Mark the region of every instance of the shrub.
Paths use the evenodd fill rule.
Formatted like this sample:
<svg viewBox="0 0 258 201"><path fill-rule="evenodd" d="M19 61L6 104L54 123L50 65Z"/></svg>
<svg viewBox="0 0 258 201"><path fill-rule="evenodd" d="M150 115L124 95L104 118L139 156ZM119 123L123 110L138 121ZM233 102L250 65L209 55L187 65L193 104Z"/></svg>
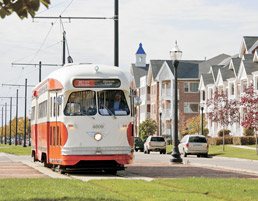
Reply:
<svg viewBox="0 0 258 201"><path fill-rule="evenodd" d="M181 132L181 138L182 138L186 135L188 135L188 131L190 130L187 129Z"/></svg>
<svg viewBox="0 0 258 201"><path fill-rule="evenodd" d="M207 138L209 144L214 145L219 145L223 144L223 137L215 137L213 138ZM224 140L225 140L224 143L227 144L232 144L233 142L233 137L229 136L227 137L225 137Z"/></svg>
<svg viewBox="0 0 258 201"><path fill-rule="evenodd" d="M233 144L236 145L254 145L256 141L255 137L253 136L244 136L242 137L234 137L233 140Z"/></svg>
<svg viewBox="0 0 258 201"><path fill-rule="evenodd" d="M254 136L254 129L250 128L244 128L243 135L244 136Z"/></svg>
<svg viewBox="0 0 258 201"><path fill-rule="evenodd" d="M206 136L209 134L209 129L208 128L204 128L203 131L203 135Z"/></svg>
<svg viewBox="0 0 258 201"><path fill-rule="evenodd" d="M224 129L224 136L228 136L231 132L230 130L226 129ZM223 137L223 129L221 129L220 131L219 129L218 136L219 137Z"/></svg>

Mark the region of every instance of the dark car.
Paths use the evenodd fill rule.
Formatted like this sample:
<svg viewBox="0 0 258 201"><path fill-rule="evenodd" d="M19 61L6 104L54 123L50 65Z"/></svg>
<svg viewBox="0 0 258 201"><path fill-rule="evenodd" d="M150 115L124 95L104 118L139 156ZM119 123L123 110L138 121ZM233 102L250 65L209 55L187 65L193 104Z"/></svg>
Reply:
<svg viewBox="0 0 258 201"><path fill-rule="evenodd" d="M144 144L142 140L140 139L142 138L136 137L134 139L134 148L136 152L139 150L142 152L144 151Z"/></svg>

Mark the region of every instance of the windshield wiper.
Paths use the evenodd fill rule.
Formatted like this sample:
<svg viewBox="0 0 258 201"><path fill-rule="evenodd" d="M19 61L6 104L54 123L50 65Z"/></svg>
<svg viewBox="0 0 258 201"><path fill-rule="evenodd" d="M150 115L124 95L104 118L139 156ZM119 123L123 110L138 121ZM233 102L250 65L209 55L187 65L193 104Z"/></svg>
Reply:
<svg viewBox="0 0 258 201"><path fill-rule="evenodd" d="M115 120L117 117L115 115L108 107L104 106L105 109L110 113L111 113L111 114Z"/></svg>

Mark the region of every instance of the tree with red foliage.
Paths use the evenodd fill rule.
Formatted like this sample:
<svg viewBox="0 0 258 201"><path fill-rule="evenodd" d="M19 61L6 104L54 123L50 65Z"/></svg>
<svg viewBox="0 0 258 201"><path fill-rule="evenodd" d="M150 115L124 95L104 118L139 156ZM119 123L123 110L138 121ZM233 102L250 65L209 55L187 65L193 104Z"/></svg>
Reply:
<svg viewBox="0 0 258 201"><path fill-rule="evenodd" d="M256 130L258 130L258 110L257 106L258 102L258 96L256 92L254 90L253 84L250 84L245 90L243 95L241 96L241 100L240 105L244 107L246 110L246 111L241 121L241 125L245 128L247 128L254 129L255 133L256 141L256 155L258 154L257 147L257 139Z"/></svg>
<svg viewBox="0 0 258 201"><path fill-rule="evenodd" d="M218 90L215 90L214 97L210 99L208 99L206 104L208 109L207 115L209 119L213 122L218 123L223 126L223 151L225 150L224 146L225 142L224 136L225 138L224 128L229 125L231 125L235 122L239 122L239 102L235 100L228 100L227 93L226 95L223 91L222 93L218 93Z"/></svg>

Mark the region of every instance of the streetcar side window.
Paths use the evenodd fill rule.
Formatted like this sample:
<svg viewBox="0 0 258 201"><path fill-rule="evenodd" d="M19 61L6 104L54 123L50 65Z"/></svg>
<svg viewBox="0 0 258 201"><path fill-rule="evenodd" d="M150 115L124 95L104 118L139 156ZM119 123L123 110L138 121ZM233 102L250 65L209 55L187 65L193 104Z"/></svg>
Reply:
<svg viewBox="0 0 258 201"><path fill-rule="evenodd" d="M50 117L52 117L52 96L50 99Z"/></svg>
<svg viewBox="0 0 258 201"><path fill-rule="evenodd" d="M43 102L39 104L39 110L38 117L39 119L47 116L47 101L43 101Z"/></svg>
<svg viewBox="0 0 258 201"><path fill-rule="evenodd" d="M60 142L60 146L62 146L62 144L61 141L62 143L61 138L61 134L60 127L58 125L58 130Z"/></svg>
<svg viewBox="0 0 258 201"><path fill-rule="evenodd" d="M55 125L53 128L53 146L55 146Z"/></svg>
<svg viewBox="0 0 258 201"><path fill-rule="evenodd" d="M31 119L32 121L35 120L35 106L33 106L31 110Z"/></svg>
<svg viewBox="0 0 258 201"><path fill-rule="evenodd" d="M52 137L53 139L52 132L52 127L50 125L50 146L52 146Z"/></svg>
<svg viewBox="0 0 258 201"><path fill-rule="evenodd" d="M103 116L126 116L130 114L130 112L124 93L122 90L106 90L98 92L98 100L99 110L99 114Z"/></svg>
<svg viewBox="0 0 258 201"><path fill-rule="evenodd" d="M57 126L57 137L56 144L58 147L59 143L59 126Z"/></svg>
<svg viewBox="0 0 258 201"><path fill-rule="evenodd" d="M66 106L64 110L64 114L68 116L91 116L96 115L97 111L96 106L96 92L94 91L89 90L85 90L83 91L79 91L71 93L68 99Z"/></svg>

